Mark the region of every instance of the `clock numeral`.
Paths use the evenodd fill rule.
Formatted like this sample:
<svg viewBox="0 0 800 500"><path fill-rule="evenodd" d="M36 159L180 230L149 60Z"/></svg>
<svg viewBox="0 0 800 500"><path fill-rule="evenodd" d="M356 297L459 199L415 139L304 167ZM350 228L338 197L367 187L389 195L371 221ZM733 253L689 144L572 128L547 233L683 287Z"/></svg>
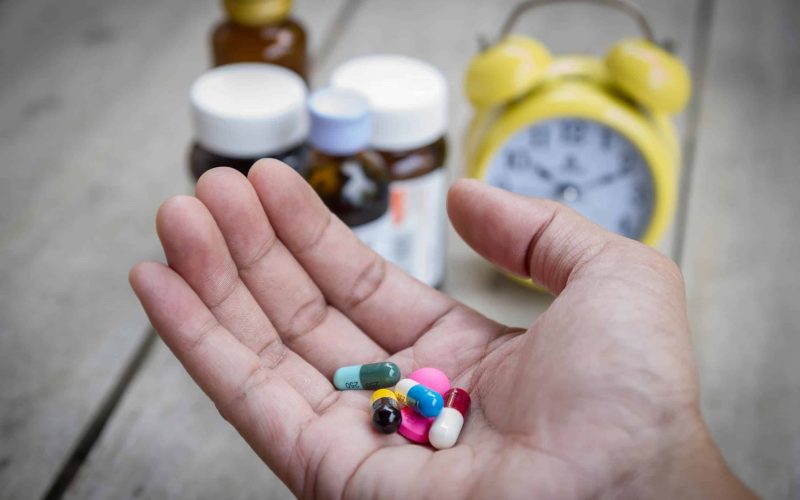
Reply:
<svg viewBox="0 0 800 500"><path fill-rule="evenodd" d="M548 147L550 142L550 130L545 126L537 126L529 129L528 134L528 141L530 146L537 147Z"/></svg>
<svg viewBox="0 0 800 500"><path fill-rule="evenodd" d="M634 187L632 195L632 202L638 206L646 206L650 204L651 192L648 185L644 183L639 183Z"/></svg>
<svg viewBox="0 0 800 500"><path fill-rule="evenodd" d="M635 239L637 235L635 234L633 221L630 215L623 215L619 220L618 224L619 232L626 237Z"/></svg>
<svg viewBox="0 0 800 500"><path fill-rule="evenodd" d="M578 144L582 143L585 137L587 127L585 122L578 120L566 120L561 123L561 140L566 143L574 144Z"/></svg>
<svg viewBox="0 0 800 500"><path fill-rule="evenodd" d="M568 154L565 159L561 167L563 170L572 173L584 173L584 170L580 164L579 164L575 155Z"/></svg>
<svg viewBox="0 0 800 500"><path fill-rule="evenodd" d="M511 171L516 171L530 169L533 165L533 163L528 150L524 148L519 148L517 149L510 149L505 152L505 166Z"/></svg>
<svg viewBox="0 0 800 500"><path fill-rule="evenodd" d="M607 150L611 148L613 137L613 133L610 129L606 128L601 128L601 136L600 140L602 149Z"/></svg>
<svg viewBox="0 0 800 500"><path fill-rule="evenodd" d="M622 154L621 163L621 172L628 173L634 170L638 161L638 156L637 152L629 149Z"/></svg>

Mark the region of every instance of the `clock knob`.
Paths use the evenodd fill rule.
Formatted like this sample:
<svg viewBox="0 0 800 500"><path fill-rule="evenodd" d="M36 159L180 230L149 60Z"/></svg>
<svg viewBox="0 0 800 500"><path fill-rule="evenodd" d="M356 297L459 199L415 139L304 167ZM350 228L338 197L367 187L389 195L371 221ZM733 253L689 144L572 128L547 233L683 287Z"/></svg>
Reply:
<svg viewBox="0 0 800 500"><path fill-rule="evenodd" d="M641 39L627 39L619 42L610 50L605 59L609 73L616 86L647 108L668 113L676 113L682 110L689 98L691 85L687 69L679 59L651 42Z"/></svg>
<svg viewBox="0 0 800 500"><path fill-rule="evenodd" d="M465 77L465 86L467 95L472 104L478 107L490 106L507 102L526 93L541 81L545 74L551 61L550 53L542 44L532 39L520 36L509 35L500 42L479 54L472 60Z"/></svg>

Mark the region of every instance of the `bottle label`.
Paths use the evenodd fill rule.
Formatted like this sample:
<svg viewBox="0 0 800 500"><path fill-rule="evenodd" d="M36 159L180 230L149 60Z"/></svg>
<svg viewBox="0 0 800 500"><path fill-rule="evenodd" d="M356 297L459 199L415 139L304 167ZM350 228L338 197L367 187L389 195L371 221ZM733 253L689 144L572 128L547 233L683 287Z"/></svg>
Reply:
<svg viewBox="0 0 800 500"><path fill-rule="evenodd" d="M389 254L391 246L391 216L388 210L385 214L374 220L351 228L354 234L365 244L384 258L389 260Z"/></svg>
<svg viewBox="0 0 800 500"><path fill-rule="evenodd" d="M446 169L438 168L431 172L413 179L392 181L390 188L390 209L392 217L392 243L390 251L391 260L409 274L429 285L436 285L441 282L444 272L446 233L446 224L445 205Z"/></svg>

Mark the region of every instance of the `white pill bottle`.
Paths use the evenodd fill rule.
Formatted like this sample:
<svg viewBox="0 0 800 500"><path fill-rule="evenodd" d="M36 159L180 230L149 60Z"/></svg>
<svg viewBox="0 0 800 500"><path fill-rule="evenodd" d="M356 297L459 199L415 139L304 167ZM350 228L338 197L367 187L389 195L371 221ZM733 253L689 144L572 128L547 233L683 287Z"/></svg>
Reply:
<svg viewBox="0 0 800 500"><path fill-rule="evenodd" d="M441 287L444 279L446 251L446 210L445 201L448 178L445 166L447 146L445 136L447 125L448 98L446 82L441 72L426 62L400 55L372 55L351 60L336 68L331 77L331 86L355 90L367 96L373 115L373 132L371 147L384 158L390 177L390 207L392 226L388 255L390 260L419 280L434 287Z"/></svg>

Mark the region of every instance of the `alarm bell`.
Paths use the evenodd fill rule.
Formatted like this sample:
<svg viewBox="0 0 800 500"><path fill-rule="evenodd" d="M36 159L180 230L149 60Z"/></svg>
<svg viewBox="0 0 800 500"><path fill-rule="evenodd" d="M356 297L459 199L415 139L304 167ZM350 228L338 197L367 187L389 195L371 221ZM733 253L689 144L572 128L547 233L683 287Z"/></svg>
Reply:
<svg viewBox="0 0 800 500"><path fill-rule="evenodd" d="M643 37L620 40L601 58L588 55L552 55L539 40L509 33L522 12L542 5L582 0L532 0L519 4L512 12L495 41L485 44L469 65L465 78L465 91L475 110L465 141L466 175L519 195L551 199L572 208L605 229L656 246L672 219L676 203L680 153L674 125L668 115L682 110L690 96L689 74L682 62L654 38L650 26L636 6L627 0L595 0L591 2L619 9L635 18Z"/></svg>
<svg viewBox="0 0 800 500"><path fill-rule="evenodd" d="M611 48L604 60L608 74L616 88L647 109L677 114L686 104L690 95L690 81L688 72L682 61L656 42L649 24L636 6L626 0L593 0L593 3L614 6L633 16L645 37L621 40ZM540 42L532 38L509 34L516 21L523 12L542 5L586 0L531 0L520 4L513 10L502 29L498 41L483 49L472 61L465 76L466 94L472 104L477 107L498 105L518 98L529 92L545 79L553 61L550 51Z"/></svg>

